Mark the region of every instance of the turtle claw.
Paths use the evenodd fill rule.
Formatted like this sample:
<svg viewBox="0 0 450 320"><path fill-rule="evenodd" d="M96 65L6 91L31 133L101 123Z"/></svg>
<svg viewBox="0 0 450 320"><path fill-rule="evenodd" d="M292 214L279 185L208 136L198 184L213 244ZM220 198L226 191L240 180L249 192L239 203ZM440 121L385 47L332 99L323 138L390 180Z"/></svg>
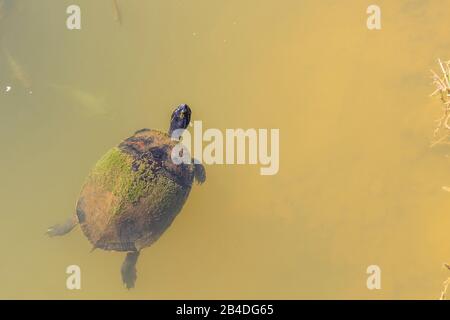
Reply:
<svg viewBox="0 0 450 320"><path fill-rule="evenodd" d="M76 226L77 222L77 221L74 217L70 217L66 222L52 226L47 229L46 234L50 237L60 236L64 235L68 233Z"/></svg>
<svg viewBox="0 0 450 320"><path fill-rule="evenodd" d="M49 227L45 233L47 236L52 237L57 236L57 233L55 232L57 225L54 226L50 227Z"/></svg>
<svg viewBox="0 0 450 320"><path fill-rule="evenodd" d="M47 229L46 234L46 235L50 237L61 236L67 233L61 225L57 224L57 225L52 226Z"/></svg>
<svg viewBox="0 0 450 320"><path fill-rule="evenodd" d="M137 270L133 270L133 272L131 272L125 276L126 275L122 274L122 280L125 286L128 290L133 289L135 286L135 282L137 278L136 271Z"/></svg>
<svg viewBox="0 0 450 320"><path fill-rule="evenodd" d="M195 163L194 161L194 176L197 183L199 185L203 184L206 180L206 171L203 165L199 163Z"/></svg>

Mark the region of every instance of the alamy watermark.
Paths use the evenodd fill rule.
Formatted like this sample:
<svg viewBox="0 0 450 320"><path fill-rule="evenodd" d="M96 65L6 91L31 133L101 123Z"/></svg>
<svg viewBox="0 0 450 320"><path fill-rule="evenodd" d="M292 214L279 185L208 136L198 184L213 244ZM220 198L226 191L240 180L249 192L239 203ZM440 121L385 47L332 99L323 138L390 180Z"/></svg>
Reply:
<svg viewBox="0 0 450 320"><path fill-rule="evenodd" d="M69 16L67 18L66 23L66 27L70 30L80 30L81 28L81 8L77 5L71 5L67 7L66 12Z"/></svg>
<svg viewBox="0 0 450 320"><path fill-rule="evenodd" d="M66 284L66 288L69 290L80 290L81 288L81 268L77 265L69 265L66 269L66 274L70 275L67 277Z"/></svg>
<svg viewBox="0 0 450 320"><path fill-rule="evenodd" d="M366 13L369 15L366 22L367 28L370 30L381 30L381 10L379 6L377 5L371 5L367 7Z"/></svg>
<svg viewBox="0 0 450 320"><path fill-rule="evenodd" d="M366 281L366 285L369 290L373 290L375 289L380 290L381 288L381 268L377 265L371 265L367 267L366 272L369 275Z"/></svg>
<svg viewBox="0 0 450 320"><path fill-rule="evenodd" d="M193 138L189 131L182 129L174 130L172 137L173 140L181 141L172 149L172 161L176 164L191 164L193 160L196 163L204 163L209 165L216 164L261 164L260 175L274 175L278 173L280 161L279 156L279 129L226 129L224 134L220 129L209 128L203 132L203 126L202 121L194 121L193 126ZM203 142L207 142L207 146L203 146Z"/></svg>

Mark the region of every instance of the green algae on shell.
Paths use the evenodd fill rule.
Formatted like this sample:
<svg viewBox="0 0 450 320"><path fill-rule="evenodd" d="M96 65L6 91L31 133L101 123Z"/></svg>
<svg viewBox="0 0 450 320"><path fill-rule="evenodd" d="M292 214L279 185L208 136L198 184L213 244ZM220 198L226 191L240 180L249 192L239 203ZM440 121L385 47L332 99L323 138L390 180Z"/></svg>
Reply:
<svg viewBox="0 0 450 320"><path fill-rule="evenodd" d="M107 191L111 192L118 200L118 205L113 209L112 214L117 214L128 203L135 203L138 199L146 194L151 186L148 182L154 174L150 167L152 166L144 162L141 162L135 172L132 165L134 160L132 156L122 151L116 146L107 152L97 163L89 176L88 181L96 184L102 187Z"/></svg>

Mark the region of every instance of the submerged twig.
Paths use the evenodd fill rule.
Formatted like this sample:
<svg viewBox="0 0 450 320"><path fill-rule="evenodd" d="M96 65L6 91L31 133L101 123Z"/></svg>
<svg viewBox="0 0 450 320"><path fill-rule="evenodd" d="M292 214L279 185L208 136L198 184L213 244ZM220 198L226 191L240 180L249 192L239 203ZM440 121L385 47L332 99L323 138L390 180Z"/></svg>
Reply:
<svg viewBox="0 0 450 320"><path fill-rule="evenodd" d="M448 288L450 282L450 278L448 278L443 284L444 286L440 296L439 300L446 300L446 296Z"/></svg>
<svg viewBox="0 0 450 320"><path fill-rule="evenodd" d="M118 4L117 0L112 0L113 2L114 18L121 26L122 22L122 21L120 9Z"/></svg>
<svg viewBox="0 0 450 320"><path fill-rule="evenodd" d="M446 300L447 291L450 284L450 276L448 279L443 282L443 289L441 293L439 301L440 300ZM450 270L450 265L446 263L445 262L444 267L445 267Z"/></svg>
<svg viewBox="0 0 450 320"><path fill-rule="evenodd" d="M30 91L32 86L31 79L27 72L25 70L19 62L15 59L13 57L7 49L3 47L2 50L3 54L6 58L8 64L12 75L25 89Z"/></svg>

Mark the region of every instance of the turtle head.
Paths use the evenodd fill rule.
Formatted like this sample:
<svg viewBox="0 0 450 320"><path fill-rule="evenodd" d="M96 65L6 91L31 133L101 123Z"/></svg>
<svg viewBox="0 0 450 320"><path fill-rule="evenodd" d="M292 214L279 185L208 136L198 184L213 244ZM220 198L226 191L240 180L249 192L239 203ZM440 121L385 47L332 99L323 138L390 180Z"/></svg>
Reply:
<svg viewBox="0 0 450 320"><path fill-rule="evenodd" d="M168 134L171 135L175 130L182 129L186 129L188 126L190 122L191 116L191 110L187 104L180 104L173 112L171 118L170 126Z"/></svg>

